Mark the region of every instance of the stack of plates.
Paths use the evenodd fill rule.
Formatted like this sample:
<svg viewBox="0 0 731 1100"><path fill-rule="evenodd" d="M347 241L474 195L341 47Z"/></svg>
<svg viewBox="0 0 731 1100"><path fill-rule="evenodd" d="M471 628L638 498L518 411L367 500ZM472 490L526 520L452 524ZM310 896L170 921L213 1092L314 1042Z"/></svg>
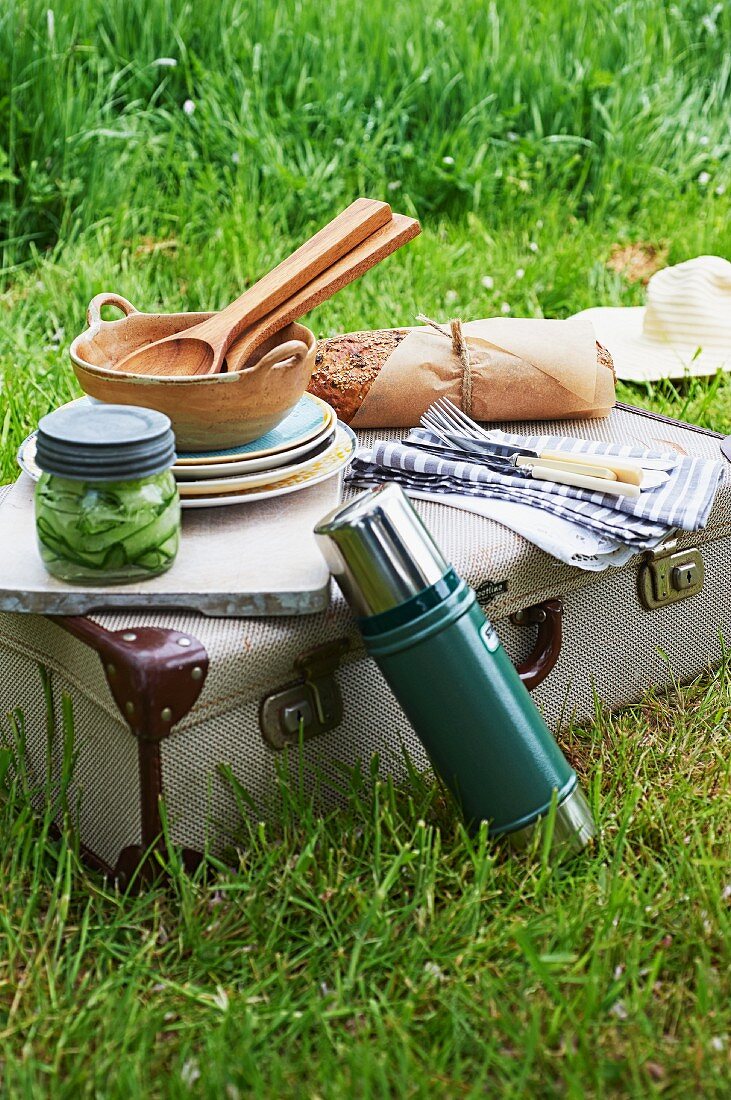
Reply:
<svg viewBox="0 0 731 1100"><path fill-rule="evenodd" d="M318 483L338 473L352 460L356 447L355 435L349 427L339 421L330 405L306 392L293 411L276 428L258 439L233 449L203 453L179 453L173 469L178 485L183 508L196 508L253 502L287 494ZM41 475L35 461L35 432L21 446L18 457L21 467L35 480Z"/></svg>
<svg viewBox="0 0 731 1100"><path fill-rule="evenodd" d="M306 393L289 416L265 436L237 448L207 453L179 453L174 468L183 507L205 507L262 500L286 494L318 483L336 474L352 460L356 446L355 435L349 427L337 421L334 410L321 399Z"/></svg>

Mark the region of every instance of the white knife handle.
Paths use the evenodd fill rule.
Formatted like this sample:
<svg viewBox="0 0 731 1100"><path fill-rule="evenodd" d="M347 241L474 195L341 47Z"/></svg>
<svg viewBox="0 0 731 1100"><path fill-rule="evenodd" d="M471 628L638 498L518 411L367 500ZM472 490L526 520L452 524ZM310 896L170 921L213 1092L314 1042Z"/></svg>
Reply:
<svg viewBox="0 0 731 1100"><path fill-rule="evenodd" d="M582 462L567 458L547 458L544 453L539 459L541 467L551 468L613 481L617 480L617 474L610 468ZM536 465L536 459L531 456L517 456L515 462L518 467Z"/></svg>
<svg viewBox="0 0 731 1100"><path fill-rule="evenodd" d="M613 455L576 453L575 460L580 463L589 466L599 466L610 469L616 475L617 480L636 485L641 485L643 469L641 460L631 459ZM555 451L548 450L540 452L539 459L559 460L565 462L574 460L574 455L565 451Z"/></svg>
<svg viewBox="0 0 731 1100"><path fill-rule="evenodd" d="M640 489L637 485L577 474L563 470L553 469L545 466L533 465L531 472L533 478L538 479L617 496L626 496L633 499L639 499Z"/></svg>

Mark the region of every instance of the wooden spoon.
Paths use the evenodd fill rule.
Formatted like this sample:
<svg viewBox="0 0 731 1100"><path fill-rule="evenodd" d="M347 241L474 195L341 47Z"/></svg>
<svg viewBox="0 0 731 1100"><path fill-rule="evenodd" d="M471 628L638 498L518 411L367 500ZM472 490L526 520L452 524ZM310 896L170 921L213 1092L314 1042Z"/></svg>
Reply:
<svg viewBox="0 0 731 1100"><path fill-rule="evenodd" d="M229 350L226 357L226 365L229 372L239 371L250 365L260 346L274 334L332 296L340 289L356 279L420 233L419 221L394 213L391 222L373 234L309 283L284 303L242 334Z"/></svg>
<svg viewBox="0 0 731 1100"><path fill-rule="evenodd" d="M121 371L151 375L193 375L218 373L222 368L228 349L238 336L258 320L288 300L291 296L391 220L391 208L387 203L360 197L345 210L226 308L200 324L152 343L131 353L117 365Z"/></svg>

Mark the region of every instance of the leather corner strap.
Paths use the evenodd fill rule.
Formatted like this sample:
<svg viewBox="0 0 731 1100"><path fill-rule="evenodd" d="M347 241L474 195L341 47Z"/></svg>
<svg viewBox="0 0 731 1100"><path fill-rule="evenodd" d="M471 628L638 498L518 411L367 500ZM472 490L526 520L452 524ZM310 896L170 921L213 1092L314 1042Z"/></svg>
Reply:
<svg viewBox="0 0 731 1100"><path fill-rule="evenodd" d="M554 598L524 609L510 616L511 621L516 625L538 625L538 630L535 645L532 652L524 662L516 667L522 681L529 690L533 690L543 682L555 666L560 654L562 642L562 627L563 605L560 599Z"/></svg>
<svg viewBox="0 0 731 1100"><path fill-rule="evenodd" d="M174 725L188 714L200 695L209 667L208 655L202 644L194 637L176 630L153 627L135 627L111 632L86 617L52 617L55 623L92 648L99 654L112 695L125 721L138 739L149 741L160 741L169 735Z"/></svg>
<svg viewBox="0 0 731 1100"><path fill-rule="evenodd" d="M100 658L111 693L124 720L137 740L140 793L140 844L123 849L112 873L123 883L137 877L140 884L151 881L160 871L152 855L153 849L161 846L162 826L159 803L163 790L160 742L170 734L174 725L187 715L199 697L207 676L210 661L204 646L193 636L176 630L153 627L132 627L111 632L87 617L52 617L52 621L97 652Z"/></svg>

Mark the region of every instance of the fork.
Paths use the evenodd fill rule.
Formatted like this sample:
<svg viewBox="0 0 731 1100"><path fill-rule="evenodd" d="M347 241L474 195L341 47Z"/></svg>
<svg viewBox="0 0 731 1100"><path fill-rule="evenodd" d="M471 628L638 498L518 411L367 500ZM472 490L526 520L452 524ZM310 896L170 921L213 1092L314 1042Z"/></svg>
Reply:
<svg viewBox="0 0 731 1100"><path fill-rule="evenodd" d="M455 448L469 460L480 462L499 470L514 470L518 473L533 479L566 485L599 493L638 499L640 494L640 485L620 480L614 470L580 462L570 462L544 458L537 452L529 449L505 445L445 430L443 417L432 415L432 408L421 419L421 424L436 436L446 447ZM429 445L425 443L424 448L429 450ZM434 447L435 453L441 449Z"/></svg>
<svg viewBox="0 0 731 1100"><path fill-rule="evenodd" d="M542 467L570 472L639 486L642 482L643 470L642 464L634 460L615 456L583 454L579 456L570 455L563 451L545 450L539 452L526 448L508 446L495 443L490 434L447 398L441 398L429 408L422 418L421 425L436 434L443 433L440 438L447 436L451 445L460 444L460 436L463 443L469 440L476 442L480 450L487 445L495 454L516 456L515 465L522 466L530 464L530 460L538 459Z"/></svg>

